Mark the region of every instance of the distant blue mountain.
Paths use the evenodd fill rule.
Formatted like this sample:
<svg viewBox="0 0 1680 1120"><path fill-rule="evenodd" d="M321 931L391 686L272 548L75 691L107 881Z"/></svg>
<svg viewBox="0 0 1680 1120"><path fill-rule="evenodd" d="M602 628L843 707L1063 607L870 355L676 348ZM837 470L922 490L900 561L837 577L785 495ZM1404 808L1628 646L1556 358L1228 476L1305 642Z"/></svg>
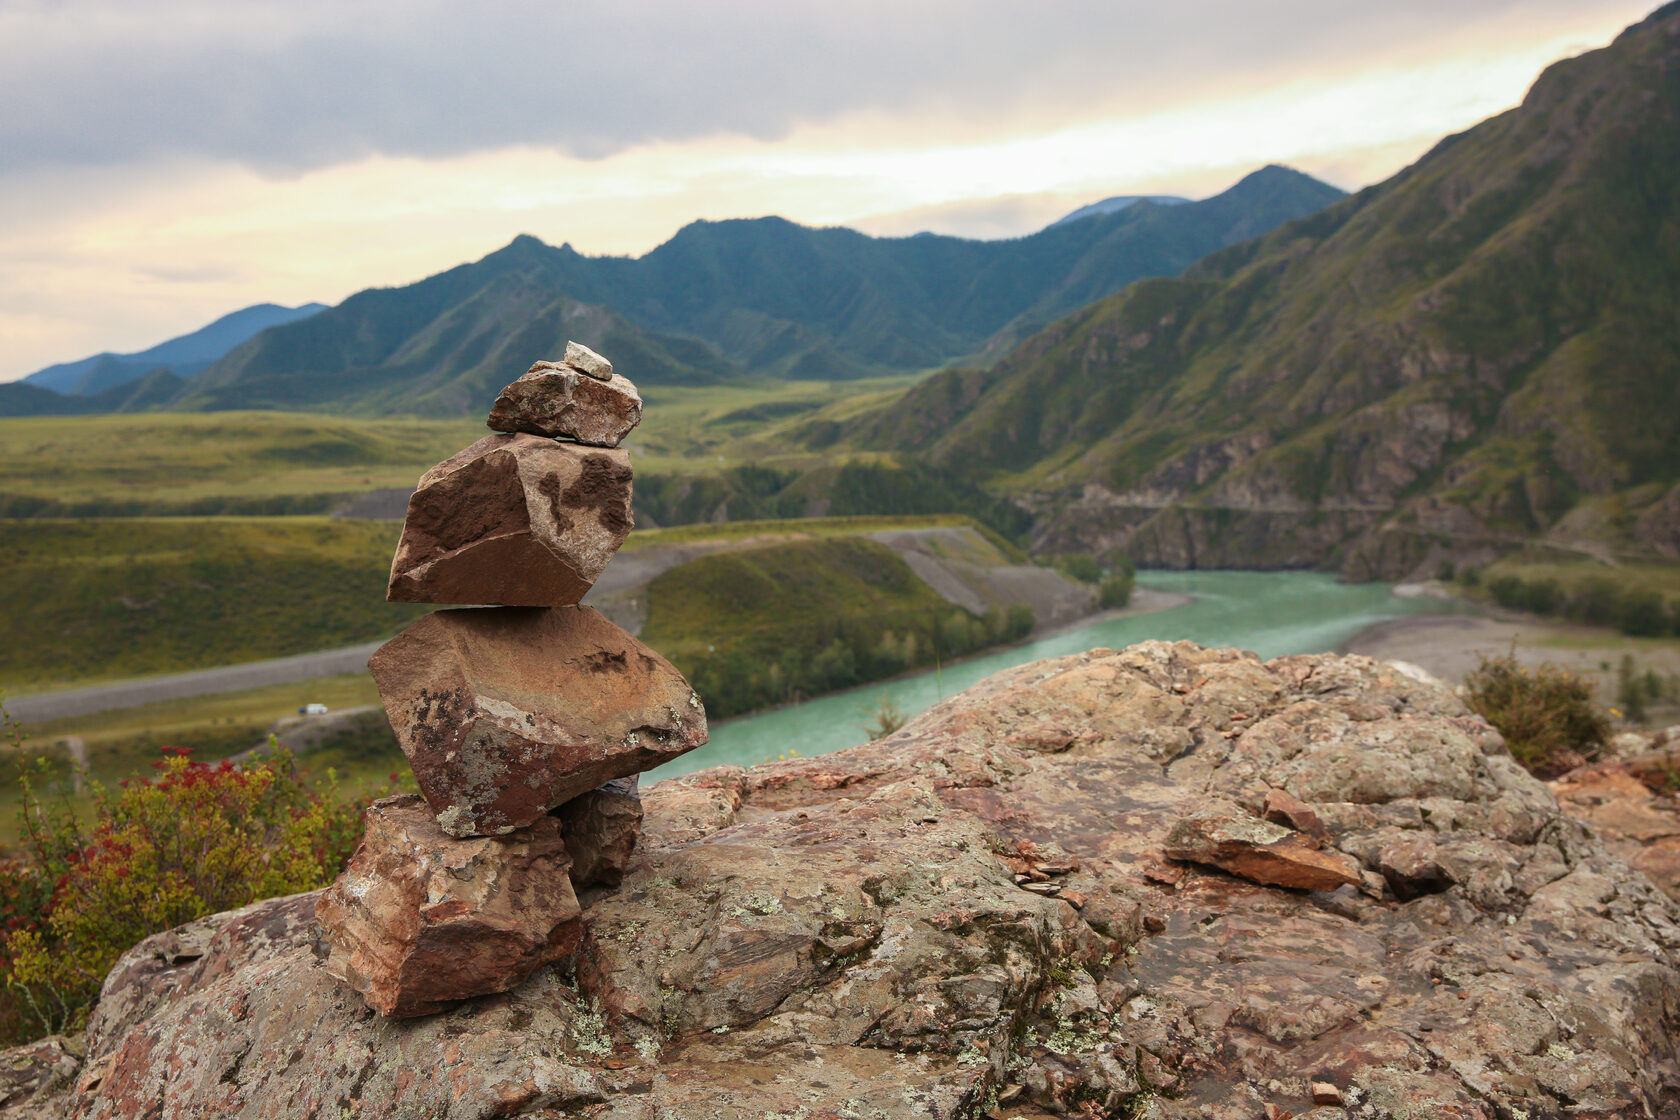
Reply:
<svg viewBox="0 0 1680 1120"><path fill-rule="evenodd" d="M326 309L326 305L314 302L293 308L264 303L233 312L192 333L174 338L141 352L129 354L104 353L78 361L49 366L22 379L25 383L66 394L94 396L114 387L132 382L161 367L183 378L193 376L264 329L301 320Z"/></svg>
<svg viewBox="0 0 1680 1120"><path fill-rule="evenodd" d="M1177 196L1114 196L1109 198L1084 206L1059 219L1046 228L1051 228L1097 215L1113 213L1127 208L1137 203L1146 201L1164 206L1173 206L1185 204L1192 200Z"/></svg>

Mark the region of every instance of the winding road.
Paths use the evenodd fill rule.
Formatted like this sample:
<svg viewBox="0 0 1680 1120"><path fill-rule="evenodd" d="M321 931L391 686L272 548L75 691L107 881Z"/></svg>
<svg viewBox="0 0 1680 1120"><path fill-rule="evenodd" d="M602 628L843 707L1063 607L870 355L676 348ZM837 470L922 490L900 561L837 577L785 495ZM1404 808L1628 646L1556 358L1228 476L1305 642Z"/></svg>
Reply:
<svg viewBox="0 0 1680 1120"><path fill-rule="evenodd" d="M364 671L369 657L383 642L371 642L351 647L296 655L288 657L6 699L6 709L13 718L24 723L83 716L102 711L209 694L243 691L274 685Z"/></svg>

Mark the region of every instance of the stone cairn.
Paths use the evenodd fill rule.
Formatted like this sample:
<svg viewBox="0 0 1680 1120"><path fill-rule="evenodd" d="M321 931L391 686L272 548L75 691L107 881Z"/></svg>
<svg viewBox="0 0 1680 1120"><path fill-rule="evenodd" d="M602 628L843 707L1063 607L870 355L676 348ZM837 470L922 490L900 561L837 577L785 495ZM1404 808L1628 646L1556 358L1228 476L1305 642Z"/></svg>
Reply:
<svg viewBox="0 0 1680 1120"><path fill-rule="evenodd" d="M642 402L634 386L594 351L569 341L562 362L539 362L501 393L488 417L492 433L425 473L411 499L391 570L388 600L468 606L429 614L384 645L369 661L382 701L422 793L376 801L365 814L365 833L348 867L317 903L327 967L385 1017L431 1014L463 999L511 989L540 967L575 952L583 934L578 892L617 886L642 825L636 775L707 742L707 720L698 696L668 661L580 602L632 528L631 465L619 444L641 419Z"/></svg>

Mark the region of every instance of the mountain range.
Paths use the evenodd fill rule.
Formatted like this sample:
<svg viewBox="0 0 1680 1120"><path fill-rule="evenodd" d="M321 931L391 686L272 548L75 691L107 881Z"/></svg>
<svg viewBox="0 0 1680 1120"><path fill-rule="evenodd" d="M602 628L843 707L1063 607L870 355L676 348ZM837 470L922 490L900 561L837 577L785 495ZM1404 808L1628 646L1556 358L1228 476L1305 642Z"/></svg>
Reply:
<svg viewBox="0 0 1680 1120"><path fill-rule="evenodd" d="M202 328L140 352L128 354L103 353L82 360L50 366L21 379L25 383L64 394L91 396L138 379L161 367L183 378L194 376L241 343L266 328L303 319L325 309L325 304L310 303L290 308L264 302L223 316Z"/></svg>
<svg viewBox="0 0 1680 1120"><path fill-rule="evenodd" d="M177 386L157 377L144 394L57 402L18 386L0 386L0 414L48 411L268 408L455 415L478 410L539 355L558 353L572 337L608 354L639 382L696 384L749 377L836 380L924 370L988 350L994 355L1047 322L1144 276L1175 274L1210 251L1236 243L1337 200L1343 192L1298 172L1275 166L1256 171L1222 194L1197 202L1138 200L1012 240L978 241L934 235L878 239L844 228L812 229L778 218L692 223L642 258L590 257L524 235L484 258L404 287L362 291L330 309L261 331Z"/></svg>
<svg viewBox="0 0 1680 1120"><path fill-rule="evenodd" d="M1562 550L1621 547L1680 556L1680 20L1680 4L1669 4L1603 48L1551 65L1518 107L1446 139L1401 174L1256 239L1212 254L1177 277L1143 280L1036 333L991 367L947 370L920 382L890 408L853 422L842 436L854 446L899 450L1013 494L1035 512L1038 551L1127 554L1143 565L1177 567L1338 566L1353 577L1400 576L1539 536ZM810 438L828 447L836 433L823 429Z"/></svg>

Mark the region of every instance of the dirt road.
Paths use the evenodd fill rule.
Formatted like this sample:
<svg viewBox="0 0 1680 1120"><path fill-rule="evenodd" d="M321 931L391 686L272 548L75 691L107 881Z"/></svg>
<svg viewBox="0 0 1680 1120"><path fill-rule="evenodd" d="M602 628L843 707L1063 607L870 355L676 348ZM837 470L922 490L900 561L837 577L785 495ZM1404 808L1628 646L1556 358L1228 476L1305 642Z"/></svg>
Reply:
<svg viewBox="0 0 1680 1120"><path fill-rule="evenodd" d="M80 716L159 701L181 699L201 695L242 691L274 685L364 671L369 657L382 643L372 642L353 647L150 678L7 699L6 708L13 718L25 723Z"/></svg>

